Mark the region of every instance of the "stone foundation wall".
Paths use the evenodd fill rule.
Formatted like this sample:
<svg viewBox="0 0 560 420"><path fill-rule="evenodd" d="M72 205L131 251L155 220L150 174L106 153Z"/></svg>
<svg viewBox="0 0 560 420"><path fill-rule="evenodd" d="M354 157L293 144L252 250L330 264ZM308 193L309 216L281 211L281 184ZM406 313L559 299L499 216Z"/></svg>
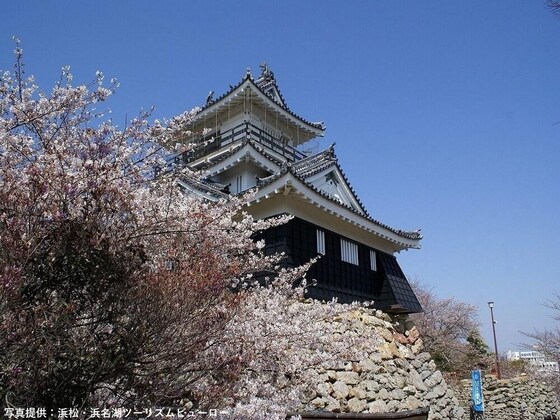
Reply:
<svg viewBox="0 0 560 420"><path fill-rule="evenodd" d="M357 329L362 330L364 334L375 334L381 337L381 343L362 360L344 363L336 368L318 371L319 384L307 397L302 409L306 411L320 411L365 413L392 412L411 410L423 407L430 407L429 420L457 420L468 419L467 415L428 353L424 352L422 341L416 328L403 322L396 322L387 315L379 311L358 310L351 313Z"/></svg>
<svg viewBox="0 0 560 420"><path fill-rule="evenodd" d="M426 407L430 408L429 420L469 420L470 394L470 380L447 382L428 353L424 351L422 340L416 328L404 319L394 319L379 311L360 309L348 314L356 331L381 337L380 343L361 360L342 363L335 368L316 370L317 386L309 392L302 404L301 411L319 411L364 413L397 412ZM509 380L497 380L490 375L482 378L485 403L485 420L543 420L547 415L554 414L560 417L560 407L556 395L541 381L525 377Z"/></svg>
<svg viewBox="0 0 560 420"><path fill-rule="evenodd" d="M485 404L485 419L490 420L514 419L533 420L543 420L547 415L554 414L560 417L560 404L554 392L542 381L525 376L512 379L498 380L493 376L487 376L483 377L483 393ZM453 387L462 407L467 410L470 403L470 380L463 380Z"/></svg>

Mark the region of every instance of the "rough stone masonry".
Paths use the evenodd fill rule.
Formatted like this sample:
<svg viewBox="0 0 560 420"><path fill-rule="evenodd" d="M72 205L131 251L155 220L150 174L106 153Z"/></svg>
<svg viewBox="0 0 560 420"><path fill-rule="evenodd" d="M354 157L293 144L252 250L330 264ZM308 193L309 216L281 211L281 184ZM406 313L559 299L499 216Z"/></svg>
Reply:
<svg viewBox="0 0 560 420"><path fill-rule="evenodd" d="M470 395L470 381L459 382L452 390L428 353L424 351L422 341L416 328L406 322L396 320L380 311L360 309L349 312L346 316L351 317L353 325L364 334L375 334L381 338L379 345L373 349L361 360L342 363L335 368L317 370L318 383L302 402L301 409L307 411L323 411L364 413L397 412L426 407L430 408L429 420L465 420L469 418L468 410ZM556 398L544 384L537 384L528 380L512 381L497 381L485 377L484 388L487 411L486 420L513 419L541 420L547 414L560 412ZM523 407L527 417L501 417L514 413L520 413Z"/></svg>
<svg viewBox="0 0 560 420"><path fill-rule="evenodd" d="M487 419L493 419L497 420L506 419L541 420L550 415L560 416L560 407L555 393L541 380L525 376L503 380L498 380L493 376L485 376L483 380L483 393L485 400L485 415ZM470 395L470 381L462 380L456 388L456 394L463 407L468 407Z"/></svg>
<svg viewBox="0 0 560 420"><path fill-rule="evenodd" d="M380 344L369 352L366 357L359 361L341 363L337 368L318 370L319 383L303 402L302 409L313 411L352 412L356 413L367 412L373 413L405 411L430 406L430 419L460 420L466 418L464 410L433 361L429 353L423 351L422 341L416 327L406 328L406 324L396 322L381 311L360 309L350 312L346 315L352 318L353 325L364 334L376 335L381 338Z"/></svg>

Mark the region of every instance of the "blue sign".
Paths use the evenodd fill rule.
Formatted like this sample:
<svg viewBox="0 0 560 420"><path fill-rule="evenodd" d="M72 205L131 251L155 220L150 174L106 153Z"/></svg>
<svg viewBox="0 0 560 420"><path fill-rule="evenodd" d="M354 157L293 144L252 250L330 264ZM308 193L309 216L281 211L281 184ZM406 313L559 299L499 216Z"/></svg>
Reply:
<svg viewBox="0 0 560 420"><path fill-rule="evenodd" d="M484 412L484 404L482 390L482 379L480 370L473 370L471 373L472 385L471 394L473 406L473 410L477 412Z"/></svg>

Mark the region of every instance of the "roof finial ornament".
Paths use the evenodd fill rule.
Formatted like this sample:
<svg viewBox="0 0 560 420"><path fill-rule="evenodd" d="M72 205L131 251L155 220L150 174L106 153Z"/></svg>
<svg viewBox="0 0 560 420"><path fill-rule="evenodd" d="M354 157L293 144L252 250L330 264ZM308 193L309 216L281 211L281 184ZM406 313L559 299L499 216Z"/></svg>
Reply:
<svg viewBox="0 0 560 420"><path fill-rule="evenodd" d="M214 91L210 91L206 99L206 104L209 104L213 99Z"/></svg>
<svg viewBox="0 0 560 420"><path fill-rule="evenodd" d="M250 67L248 67L247 66L245 75L243 79L243 80L247 80L248 79L253 80L253 76L252 76Z"/></svg>
<svg viewBox="0 0 560 420"><path fill-rule="evenodd" d="M259 66L261 70L260 80L261 79L274 79L274 74L270 69L267 63L266 62L262 62Z"/></svg>

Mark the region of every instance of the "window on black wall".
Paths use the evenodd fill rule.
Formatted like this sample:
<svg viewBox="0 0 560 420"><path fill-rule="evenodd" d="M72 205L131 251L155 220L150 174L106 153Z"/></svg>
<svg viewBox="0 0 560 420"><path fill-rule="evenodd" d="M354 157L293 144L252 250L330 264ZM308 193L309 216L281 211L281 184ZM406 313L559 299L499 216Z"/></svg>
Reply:
<svg viewBox="0 0 560 420"><path fill-rule="evenodd" d="M377 259L376 253L374 250L370 250L370 267L371 271L377 271L377 262L376 257Z"/></svg>
<svg viewBox="0 0 560 420"><path fill-rule="evenodd" d="M350 242L342 238L340 242L341 248L341 260L348 263L355 265L359 265L358 250L358 246L356 243Z"/></svg>
<svg viewBox="0 0 560 420"><path fill-rule="evenodd" d="M316 232L317 249L317 253L321 255L325 255L326 253L325 240L325 233L323 230L317 229Z"/></svg>

